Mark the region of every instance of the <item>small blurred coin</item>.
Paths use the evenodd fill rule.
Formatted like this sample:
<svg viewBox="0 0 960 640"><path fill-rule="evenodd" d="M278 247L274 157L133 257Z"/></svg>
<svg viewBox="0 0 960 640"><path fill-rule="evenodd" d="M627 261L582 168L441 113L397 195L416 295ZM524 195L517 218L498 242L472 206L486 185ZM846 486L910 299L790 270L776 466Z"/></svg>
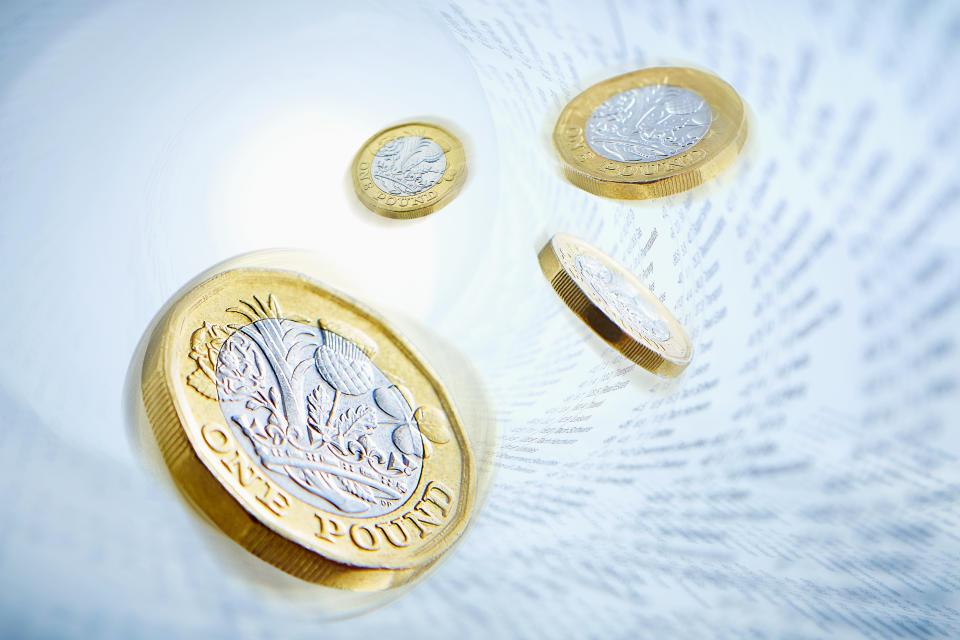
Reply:
<svg viewBox="0 0 960 640"><path fill-rule="evenodd" d="M643 199L669 195L698 186L727 168L737 156L746 139L747 127L744 105L734 89L715 76L694 69L664 67L646 69L615 77L594 85L574 98L562 112L554 130L554 142L562 161L566 177L575 185L593 194L622 199Z"/></svg>
<svg viewBox="0 0 960 640"><path fill-rule="evenodd" d="M466 174L465 154L461 142L449 132L437 126L423 123L410 123L387 128L367 140L354 159L352 174L355 190L360 201L372 211L384 217L399 219L410 219L425 216L443 207L454 198L463 184Z"/></svg>
<svg viewBox="0 0 960 640"><path fill-rule="evenodd" d="M692 344L677 321L662 303L626 268L588 243L566 234L556 234L538 254L541 269L555 291L573 312L614 348L638 365L658 375L672 377L679 375L692 360Z"/></svg>

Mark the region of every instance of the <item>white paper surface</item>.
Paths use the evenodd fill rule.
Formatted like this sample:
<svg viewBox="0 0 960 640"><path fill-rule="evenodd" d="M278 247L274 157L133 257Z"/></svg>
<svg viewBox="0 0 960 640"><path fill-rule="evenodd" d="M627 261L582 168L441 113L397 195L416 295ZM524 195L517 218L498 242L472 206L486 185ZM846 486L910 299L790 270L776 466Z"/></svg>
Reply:
<svg viewBox="0 0 960 640"><path fill-rule="evenodd" d="M159 6L107 2L65 6L7 3L0 10L0 273L3 277L0 469L0 631L15 637L351 637L400 633L423 637L955 637L960 634L959 392L960 252L960 93L955 78L960 46L960 9L953 3L558 3L532 2L334 6L317 3ZM455 555L432 578L390 606L351 620L328 624L303 600L268 592L224 566L215 542L135 455L122 405L124 376L140 335L165 300L196 273L236 253L274 246L314 249L336 272L333 284L380 308L400 310L464 352L480 374L497 413L502 443L490 499ZM670 198L628 204L587 195L564 181L549 139L556 116L572 96L607 76L661 63L708 68L733 85L751 109L749 141L736 165L708 185ZM592 334L563 306L540 274L535 252L559 230L582 237L631 267L671 308L694 342L695 359L681 379L664 381L637 369ZM410 224L376 220L356 204L346 171L362 140L385 125L426 117L454 127L467 146L471 173L462 195L440 213Z"/></svg>

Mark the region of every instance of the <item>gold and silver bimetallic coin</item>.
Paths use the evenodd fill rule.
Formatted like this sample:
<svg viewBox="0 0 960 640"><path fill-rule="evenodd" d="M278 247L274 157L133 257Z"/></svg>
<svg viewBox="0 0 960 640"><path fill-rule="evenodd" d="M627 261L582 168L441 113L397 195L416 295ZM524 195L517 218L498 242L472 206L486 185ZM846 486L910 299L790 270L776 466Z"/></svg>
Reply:
<svg viewBox="0 0 960 640"><path fill-rule="evenodd" d="M141 381L145 409L165 461L179 489L228 536L262 559L304 580L344 589L378 590L406 583L438 559L461 536L472 508L476 481L471 452L460 419L446 391L425 363L385 322L348 299L294 272L248 268L226 271L203 282L179 298L160 321L148 344Z"/></svg>
<svg viewBox="0 0 960 640"><path fill-rule="evenodd" d="M443 207L453 199L463 184L466 176L465 152L461 143L455 136L438 126L424 123L408 123L383 130L367 140L355 158L352 169L353 182L358 197L362 203L375 213L389 218L408 219L425 216Z"/></svg>
<svg viewBox="0 0 960 640"><path fill-rule="evenodd" d="M544 274L557 294L575 314L602 338L622 354L641 367L661 376L676 377L687 367L692 357L692 345L679 323L659 300L626 268L588 243L566 234L556 234L539 253L539 263Z"/></svg>
<svg viewBox="0 0 960 640"><path fill-rule="evenodd" d="M743 146L747 133L747 122L743 103L733 88L715 76L695 69L664 67L646 69L618 76L596 84L575 97L563 110L554 129L554 141L568 179L577 186L593 194L622 199L643 199L669 195L692 188L717 175L731 164Z"/></svg>

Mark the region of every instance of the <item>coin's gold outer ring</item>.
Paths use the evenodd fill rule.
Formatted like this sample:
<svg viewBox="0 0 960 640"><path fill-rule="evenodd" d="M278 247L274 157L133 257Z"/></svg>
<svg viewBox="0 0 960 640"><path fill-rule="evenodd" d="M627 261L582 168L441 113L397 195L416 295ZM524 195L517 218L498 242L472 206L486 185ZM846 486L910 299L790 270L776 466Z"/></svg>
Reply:
<svg viewBox="0 0 960 640"><path fill-rule="evenodd" d="M355 191L360 201L374 213L391 219L414 219L428 215L440 209L453 200L464 184L467 170L464 147L456 137L441 127L427 123L413 122L384 129L367 140L356 155L352 165L351 173ZM421 194L402 196L388 193L379 188L371 178L370 171L375 154L385 145L398 137L415 136L430 139L441 147L446 157L446 169L438 182Z"/></svg>
<svg viewBox="0 0 960 640"><path fill-rule="evenodd" d="M586 242L565 234L556 234L540 251L538 257L541 270L555 292L570 309L576 315L600 337L627 358L639 366L657 375L670 378L679 376L692 360L692 346L679 324L664 307L661 312L670 326L671 334L685 346L686 356L669 357L661 351L656 344L639 337L635 337L621 327L609 311L594 303L583 289L567 271L561 261L556 245L557 241L570 240L612 268L617 266L617 272L633 284L645 288L629 271Z"/></svg>
<svg viewBox="0 0 960 640"><path fill-rule="evenodd" d="M690 68L660 67L640 70L605 80L589 88L574 98L563 110L554 129L553 140L562 161L565 177L576 186L595 195L621 199L646 199L670 195L696 187L719 174L734 162L746 140L748 126L743 103L734 89L716 76ZM606 100L622 92L650 85L670 85L694 91L708 103L713 114L711 126L704 138L678 155L656 162L632 163L608 159L592 150L584 137L587 122L594 110Z"/></svg>
<svg viewBox="0 0 960 640"><path fill-rule="evenodd" d="M473 507L476 477L472 454L462 424L449 396L414 349L372 313L351 300L295 273L268 269L239 269L221 273L195 287L171 307L158 324L147 346L140 383L145 409L163 458L179 491L223 532L255 556L300 579L340 589L375 591L403 585L426 572L462 535ZM285 294L299 291L304 298L321 296L316 305L304 305L302 299L291 304L295 316L322 307L352 309L352 321L361 321L383 338L389 338L391 358L409 360L406 373L416 369L425 380L409 381L415 394L436 400L449 420L452 441L435 447L454 447L431 468L425 459L421 481L406 502L385 517L397 516L423 495L425 483L438 478L456 487L456 500L450 506L450 516L428 541L410 553L384 545L382 552L371 554L344 553L346 527L335 541L341 545L332 549L317 540L317 523L310 520L310 513L319 511L286 492L285 499L300 507L300 518L295 522L279 519L242 486L243 472L234 475L226 461L202 447L202 431L211 416L219 416L220 424L228 426L217 401L201 397L183 382L191 337L198 319L209 314L200 308L224 300L263 295L279 281ZM236 447L244 468L268 478L267 470ZM363 518L342 517L341 522L364 522ZM377 362L385 372L398 365L390 360L388 368ZM433 390L426 394L425 385Z"/></svg>

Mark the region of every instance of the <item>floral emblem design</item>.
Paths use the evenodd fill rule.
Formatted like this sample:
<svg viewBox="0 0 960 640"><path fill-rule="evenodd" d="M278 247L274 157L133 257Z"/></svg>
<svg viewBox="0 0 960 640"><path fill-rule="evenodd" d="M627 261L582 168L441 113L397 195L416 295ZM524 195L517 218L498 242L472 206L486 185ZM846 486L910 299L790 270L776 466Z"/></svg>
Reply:
<svg viewBox="0 0 960 640"><path fill-rule="evenodd" d="M371 169L371 179L382 191L394 195L414 195L424 192L438 183L446 170L447 163L444 151L437 143L429 139L417 136L402 136L387 143L375 153Z"/></svg>
<svg viewBox="0 0 960 640"><path fill-rule="evenodd" d="M606 100L593 111L586 124L585 135L588 145L599 154L607 159L625 162L651 162L670 158L697 144L706 134L712 122L712 111L704 99L693 91L668 85L651 85L622 92Z"/></svg>
<svg viewBox="0 0 960 640"><path fill-rule="evenodd" d="M582 254L577 256L575 261L582 280L589 286L595 296L601 300L607 307L612 308L626 325L636 333L652 341L663 342L670 338L670 331L658 313L639 295L633 291L628 283L620 276L592 256Z"/></svg>
<svg viewBox="0 0 960 640"><path fill-rule="evenodd" d="M204 322L203 326L195 331L191 337L191 350L189 356L196 364L196 369L187 378L188 384L207 398L214 400L218 399L215 374L219 352L229 335L228 331L221 326Z"/></svg>
<svg viewBox="0 0 960 640"><path fill-rule="evenodd" d="M417 407L409 390L389 379L373 362L377 346L370 338L352 328L337 326L335 331L318 320L314 325L283 317L276 299L269 295L265 303L256 298L229 310L243 322L225 327L206 323L191 336L191 354L198 367L187 378L188 384L204 396L218 400L224 415L249 453L258 459L279 484L317 508L336 514L376 516L393 511L418 485L424 459L430 456L434 445L449 441L449 425L442 411L431 407Z"/></svg>

